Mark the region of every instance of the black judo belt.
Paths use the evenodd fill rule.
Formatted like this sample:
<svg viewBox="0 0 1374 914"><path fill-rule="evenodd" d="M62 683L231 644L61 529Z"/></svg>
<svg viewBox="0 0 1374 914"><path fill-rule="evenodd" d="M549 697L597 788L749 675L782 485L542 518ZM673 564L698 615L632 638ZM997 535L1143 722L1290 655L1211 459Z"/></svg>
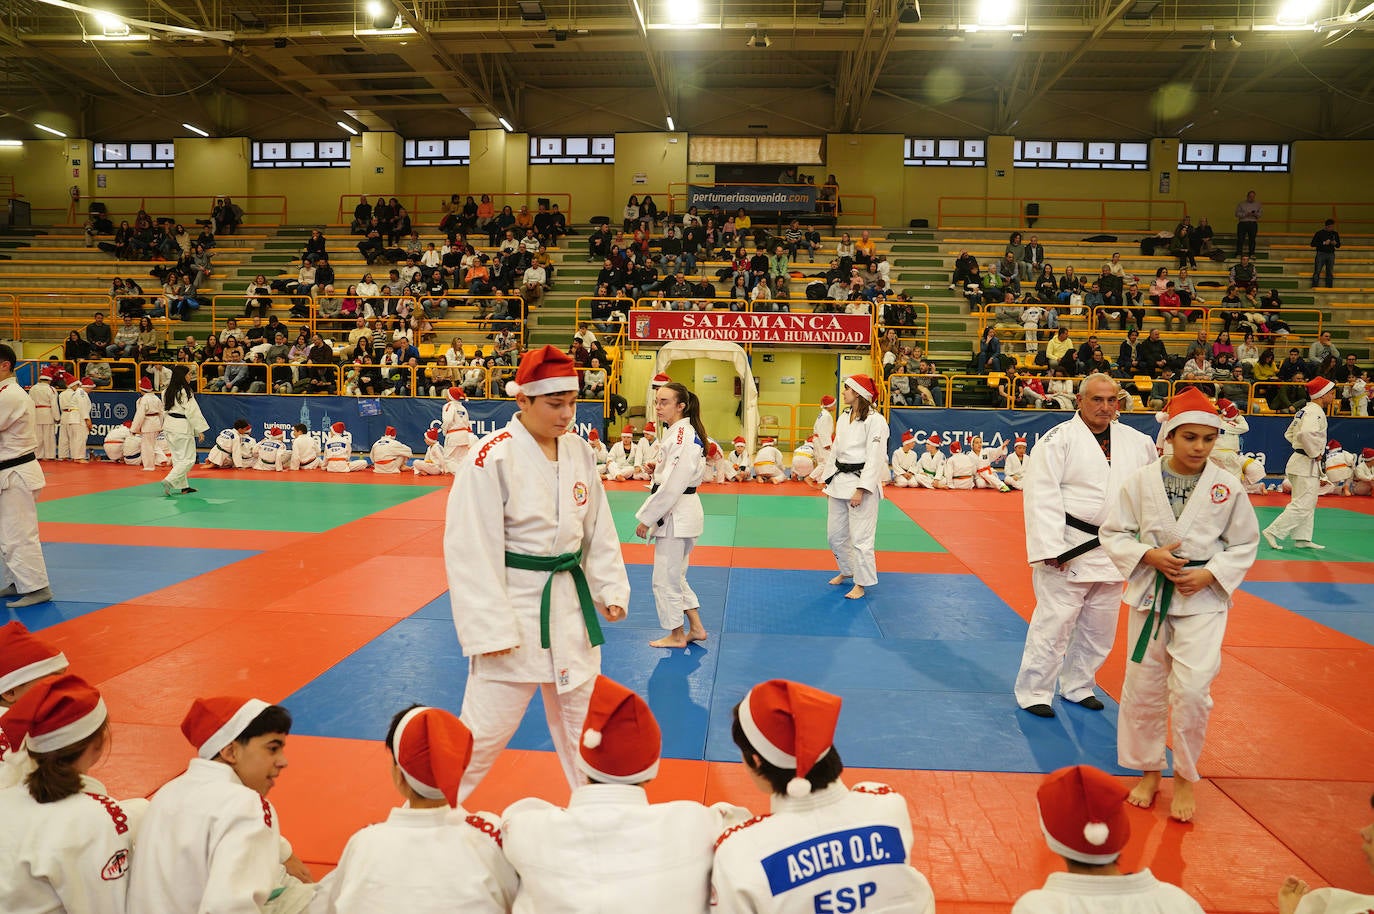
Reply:
<svg viewBox="0 0 1374 914"><path fill-rule="evenodd" d="M683 494L696 494L698 490L694 485L685 489ZM653 484L651 487L651 494L655 493L659 490L660 486L659 484Z"/></svg>
<svg viewBox="0 0 1374 914"><path fill-rule="evenodd" d="M862 463L845 463L837 462L835 465L835 472L825 479L826 486L838 475L845 474L849 474L856 475L861 474L866 464Z"/></svg>
<svg viewBox="0 0 1374 914"><path fill-rule="evenodd" d="M5 470L31 462L37 459L33 451L21 456L4 460L0 460L0 470Z"/></svg>
<svg viewBox="0 0 1374 914"><path fill-rule="evenodd" d="M1065 518L1066 525L1086 533L1092 534L1092 538L1068 550L1056 557L1058 563L1063 564L1085 553L1097 548L1101 545L1099 535L1100 527L1066 513Z"/></svg>
<svg viewBox="0 0 1374 914"><path fill-rule="evenodd" d="M173 412L168 412L167 415L172 418L176 418L184 420L187 418L183 413Z"/></svg>

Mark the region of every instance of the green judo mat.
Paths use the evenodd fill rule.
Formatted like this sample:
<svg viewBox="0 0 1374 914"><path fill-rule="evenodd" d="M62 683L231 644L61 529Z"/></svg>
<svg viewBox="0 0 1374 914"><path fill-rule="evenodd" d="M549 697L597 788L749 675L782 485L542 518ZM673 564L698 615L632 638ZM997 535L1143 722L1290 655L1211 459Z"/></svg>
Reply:
<svg viewBox="0 0 1374 914"><path fill-rule="evenodd" d="M759 548L828 549L826 534L828 499L822 497L716 494L701 494L705 516L704 532L697 545ZM931 536L888 500L880 505L876 542L877 550L896 552L940 553L946 551ZM621 543L642 542L633 535L637 524L634 515L649 494L645 491L608 491L610 501Z"/></svg>
<svg viewBox="0 0 1374 914"><path fill-rule="evenodd" d="M116 523L123 525L296 532L322 532L435 491L432 487L342 484L196 477L190 481L198 491L189 495L163 496L159 477L156 483L54 500L38 504L39 521L91 524Z"/></svg>
<svg viewBox="0 0 1374 914"><path fill-rule="evenodd" d="M1318 499L1313 535L1314 542L1327 547L1323 550L1298 549L1291 540L1281 541L1282 551L1273 550L1261 537L1258 559L1270 560L1348 562L1374 562L1374 515L1343 509L1339 502L1347 500L1340 496L1326 496ZM1256 511L1261 531L1282 512L1283 507L1257 507Z"/></svg>

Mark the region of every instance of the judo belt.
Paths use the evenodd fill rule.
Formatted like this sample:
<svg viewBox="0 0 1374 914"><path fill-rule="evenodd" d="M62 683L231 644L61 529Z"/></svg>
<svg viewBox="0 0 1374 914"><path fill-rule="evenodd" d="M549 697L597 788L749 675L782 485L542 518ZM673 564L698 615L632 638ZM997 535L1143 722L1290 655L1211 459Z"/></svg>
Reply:
<svg viewBox="0 0 1374 914"><path fill-rule="evenodd" d="M824 481L827 486L836 475L846 474L857 475L861 473L865 467L865 463L843 463L837 462L835 465L835 472Z"/></svg>
<svg viewBox="0 0 1374 914"><path fill-rule="evenodd" d="M698 490L694 485L685 489L683 494L696 494ZM651 494L656 493L661 486L658 484L653 484L651 488Z"/></svg>
<svg viewBox="0 0 1374 914"><path fill-rule="evenodd" d="M170 417L184 420L187 418L184 414L176 412L169 412L166 414Z"/></svg>
<svg viewBox="0 0 1374 914"><path fill-rule="evenodd" d="M922 469L922 473L923 472L928 475L933 477L937 475L936 470Z"/></svg>
<svg viewBox="0 0 1374 914"><path fill-rule="evenodd" d="M550 604L553 575L562 572L571 573L577 591L580 607L592 646L598 646L604 643L604 639L586 578L581 566L582 551L578 551L554 556L533 556L505 551L505 567L523 570L546 571L549 575L541 595L540 612L540 646L545 649L550 649Z"/></svg>
<svg viewBox="0 0 1374 914"><path fill-rule="evenodd" d="M973 478L971 474L965 475L957 475L952 477L953 479L958 480L970 479Z"/></svg>
<svg viewBox="0 0 1374 914"><path fill-rule="evenodd" d="M0 471L1 471L35 461L37 458L33 451L21 456L4 460L0 460Z"/></svg>
<svg viewBox="0 0 1374 914"><path fill-rule="evenodd" d="M1056 557L1056 561L1063 564L1079 556L1100 546L1100 540L1097 534L1100 532L1100 527L1066 513L1065 518L1066 525L1080 531L1092 534L1092 538L1068 550Z"/></svg>
<svg viewBox="0 0 1374 914"><path fill-rule="evenodd" d="M1132 652L1131 661L1137 663L1142 662L1150 640L1157 638L1165 622L1175 589L1175 584L1160 571L1156 571L1154 597L1150 611ZM1206 561L1188 561L1185 568L1206 566Z"/></svg>

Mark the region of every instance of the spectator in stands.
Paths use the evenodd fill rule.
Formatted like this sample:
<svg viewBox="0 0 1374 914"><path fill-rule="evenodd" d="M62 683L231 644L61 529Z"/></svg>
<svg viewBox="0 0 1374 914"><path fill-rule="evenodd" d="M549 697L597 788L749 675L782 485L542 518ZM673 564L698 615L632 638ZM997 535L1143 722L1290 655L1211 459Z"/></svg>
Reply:
<svg viewBox="0 0 1374 914"><path fill-rule="evenodd" d="M1138 330L1134 328L1128 330L1125 338L1121 342L1118 355L1116 376L1121 377L1132 377L1136 375L1149 373L1149 367L1143 363Z"/></svg>
<svg viewBox="0 0 1374 914"><path fill-rule="evenodd" d="M247 286L245 292L245 298L244 317L250 317L256 311L258 315L265 316L273 304L269 295L271 288L264 274L258 274Z"/></svg>
<svg viewBox="0 0 1374 914"><path fill-rule="evenodd" d="M162 347L161 332L154 327L150 318L145 316L140 318L137 328L137 351L139 360L148 360L157 358Z"/></svg>
<svg viewBox="0 0 1374 914"><path fill-rule="evenodd" d="M383 235L383 228L375 215L364 228L362 233L363 239L355 246L368 265L374 265L385 256L385 243Z"/></svg>
<svg viewBox="0 0 1374 914"><path fill-rule="evenodd" d="M1293 381L1298 374L1305 374L1308 366L1302 359L1301 352L1297 347L1289 348L1286 358L1279 366L1277 370L1278 380L1285 383Z"/></svg>
<svg viewBox="0 0 1374 914"><path fill-rule="evenodd" d="M316 300L316 304L318 317L332 328L338 326L343 319L343 302L335 293L335 288L332 284L323 288L321 296ZM293 313L293 316L300 316Z"/></svg>
<svg viewBox="0 0 1374 914"><path fill-rule="evenodd" d="M1196 259L1192 241L1192 228L1185 220L1178 225L1170 241L1169 247L1171 255L1177 258L1180 269L1190 266L1196 268Z"/></svg>
<svg viewBox="0 0 1374 914"><path fill-rule="evenodd" d="M316 269L314 261L303 261L298 271L298 275L295 281L287 283L287 291L295 296L309 296L315 284Z"/></svg>
<svg viewBox="0 0 1374 914"><path fill-rule="evenodd" d="M805 250L808 254L809 262L815 263L815 253L819 246L820 238L819 233L804 231L797 219L793 219L784 233L784 243L787 249L789 259L796 261L799 250Z"/></svg>
<svg viewBox="0 0 1374 914"><path fill-rule="evenodd" d="M1315 233L1309 244L1315 250L1314 265L1311 280L1311 288L1318 288L1320 274L1325 271L1326 288L1332 288L1336 249L1341 248L1341 240L1334 219L1326 219L1323 228Z"/></svg>
<svg viewBox="0 0 1374 914"><path fill-rule="evenodd" d="M876 253L876 246L874 242L871 238L869 230L863 230L860 237L855 243L855 263L865 265L872 261Z"/></svg>
<svg viewBox="0 0 1374 914"><path fill-rule="evenodd" d="M1046 263L1041 266L1035 285L1035 294L1038 301L1042 304L1051 306L1057 303L1058 298L1059 284L1052 264ZM1051 313L1055 316L1055 323L1051 324L1052 327L1057 326L1057 312L1051 309Z"/></svg>
<svg viewBox="0 0 1374 914"><path fill-rule="evenodd" d="M1220 331L1211 347L1212 356L1214 360L1224 352L1234 360L1236 356L1235 350L1231 343L1230 334L1226 331Z"/></svg>
<svg viewBox="0 0 1374 914"><path fill-rule="evenodd" d="M1076 275L1072 266L1067 266L1059 280L1056 301L1059 305L1082 308L1083 285L1080 278ZM1077 305L1073 304L1076 299Z"/></svg>
<svg viewBox="0 0 1374 914"><path fill-rule="evenodd" d="M91 351L102 356L113 341L111 326L106 322L104 312L94 312L92 321L85 326L85 339L89 346Z"/></svg>
<svg viewBox="0 0 1374 914"><path fill-rule="evenodd" d="M614 236L611 231L609 223L602 223L597 230L591 234L588 244L588 252L589 260L594 261L608 259Z"/></svg>
<svg viewBox="0 0 1374 914"><path fill-rule="evenodd" d="M1212 380L1212 366L1207 356L1205 347L1191 351L1192 353L1185 362L1181 376L1181 380Z"/></svg>
<svg viewBox="0 0 1374 914"><path fill-rule="evenodd" d="M1341 355L1339 350L1332 342L1330 330L1323 330L1309 347L1308 362L1319 365L1330 356L1339 360Z"/></svg>
<svg viewBox="0 0 1374 914"><path fill-rule="evenodd" d="M81 332L77 330L71 330L63 346L63 360L69 363L74 363L79 360L83 360L89 357L92 350L88 342L82 338Z"/></svg>
<svg viewBox="0 0 1374 914"><path fill-rule="evenodd" d="M365 235L373 217L373 208L365 196L360 196L359 201L354 210L350 227L350 234L357 235Z"/></svg>
<svg viewBox="0 0 1374 914"><path fill-rule="evenodd" d="M1230 284L1218 304L1218 309L1214 312L1222 320L1222 329L1229 331L1233 323L1238 325L1245 321L1243 312L1244 302L1235 284Z"/></svg>
<svg viewBox="0 0 1374 914"><path fill-rule="evenodd" d="M1186 330L1188 323L1188 313L1182 309L1181 300L1175 288L1174 280L1166 280L1163 289L1158 297L1159 312L1164 322L1166 330L1172 330L1174 323L1178 322L1180 330Z"/></svg>
<svg viewBox="0 0 1374 914"><path fill-rule="evenodd" d="M997 265L998 276L1004 289L1014 296L1019 297L1021 293L1020 266L1013 251L1008 250Z"/></svg>
<svg viewBox="0 0 1374 914"><path fill-rule="evenodd" d="M994 327L989 326L984 329L975 359L977 373L981 374L990 371L1001 370L1001 342Z"/></svg>
<svg viewBox="0 0 1374 914"><path fill-rule="evenodd" d="M529 267L524 270L519 291L520 296L526 308L541 305L546 289L547 275L545 270L539 263L531 263Z"/></svg>
<svg viewBox="0 0 1374 914"><path fill-rule="evenodd" d="M1237 222L1235 256L1241 257L1244 249L1249 257L1254 255L1257 237L1258 223L1262 215L1262 205L1257 201L1255 190L1247 192L1246 199L1236 205L1235 212Z"/></svg>
<svg viewBox="0 0 1374 914"><path fill-rule="evenodd" d="M1043 273L1043 268L1046 263L1044 246L1039 242L1038 236L1031 235L1027 243L1022 246L1020 257L1022 265L1022 277L1028 280L1036 279ZM1014 233L1014 237L1020 233Z"/></svg>
<svg viewBox="0 0 1374 914"><path fill-rule="evenodd" d="M1152 376L1158 376L1164 367L1172 363L1158 328L1152 328L1149 332L1147 339L1139 344L1138 352L1139 366Z"/></svg>
<svg viewBox="0 0 1374 914"><path fill-rule="evenodd" d="M1229 272L1230 281L1238 287L1251 292L1257 292L1259 288L1257 269L1248 254L1241 254L1239 263L1233 266Z"/></svg>
<svg viewBox="0 0 1374 914"><path fill-rule="evenodd" d="M1245 329L1241 343L1235 347L1235 356L1238 363L1247 366L1252 366L1259 360L1259 350L1257 346L1255 333L1249 329Z"/></svg>
<svg viewBox="0 0 1374 914"><path fill-rule="evenodd" d="M436 268L429 273L429 278L424 287L424 296L421 300L421 307L425 316L431 319L437 318L441 320L447 319L450 303L447 295L449 288L443 277L442 269Z"/></svg>
<svg viewBox="0 0 1374 914"><path fill-rule="evenodd" d="M1046 344L1045 354L1050 368L1059 365L1066 355L1070 355L1074 351L1075 346L1069 335L1068 328L1060 326L1055 336Z"/></svg>
<svg viewBox="0 0 1374 914"><path fill-rule="evenodd" d="M236 234L237 228L243 223L243 210L231 201L230 196L217 197L211 212L211 221L215 225L217 233Z"/></svg>
<svg viewBox="0 0 1374 914"><path fill-rule="evenodd" d="M514 212L508 204L487 223L487 232L490 246L495 247L500 239L504 237L509 230L513 230L516 223Z"/></svg>

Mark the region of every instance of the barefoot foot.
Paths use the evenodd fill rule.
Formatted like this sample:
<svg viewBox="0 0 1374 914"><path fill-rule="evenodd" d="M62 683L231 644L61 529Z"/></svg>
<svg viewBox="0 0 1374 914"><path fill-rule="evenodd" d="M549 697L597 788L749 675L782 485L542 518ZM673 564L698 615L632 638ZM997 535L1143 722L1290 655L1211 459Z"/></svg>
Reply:
<svg viewBox="0 0 1374 914"><path fill-rule="evenodd" d="M1174 793L1170 810L1170 817L1180 822L1191 822L1196 810L1196 803L1193 783L1179 778L1174 777Z"/></svg>
<svg viewBox="0 0 1374 914"><path fill-rule="evenodd" d="M827 582L831 585L842 585L850 576L838 574Z"/></svg>
<svg viewBox="0 0 1374 914"><path fill-rule="evenodd" d="M686 634L686 640L689 642L697 642L707 640L708 634L704 628L691 628Z"/></svg>
<svg viewBox="0 0 1374 914"><path fill-rule="evenodd" d="M845 594L845 598L851 600L856 600L862 598L865 593L864 587L860 585L855 585L850 591Z"/></svg>
<svg viewBox="0 0 1374 914"><path fill-rule="evenodd" d="M1129 804L1142 808L1150 808L1153 804L1160 785L1160 772L1146 772L1142 778L1130 792L1127 798Z"/></svg>
<svg viewBox="0 0 1374 914"><path fill-rule="evenodd" d="M680 630L662 638L649 642L649 646L657 648L685 648L689 642L688 636Z"/></svg>

